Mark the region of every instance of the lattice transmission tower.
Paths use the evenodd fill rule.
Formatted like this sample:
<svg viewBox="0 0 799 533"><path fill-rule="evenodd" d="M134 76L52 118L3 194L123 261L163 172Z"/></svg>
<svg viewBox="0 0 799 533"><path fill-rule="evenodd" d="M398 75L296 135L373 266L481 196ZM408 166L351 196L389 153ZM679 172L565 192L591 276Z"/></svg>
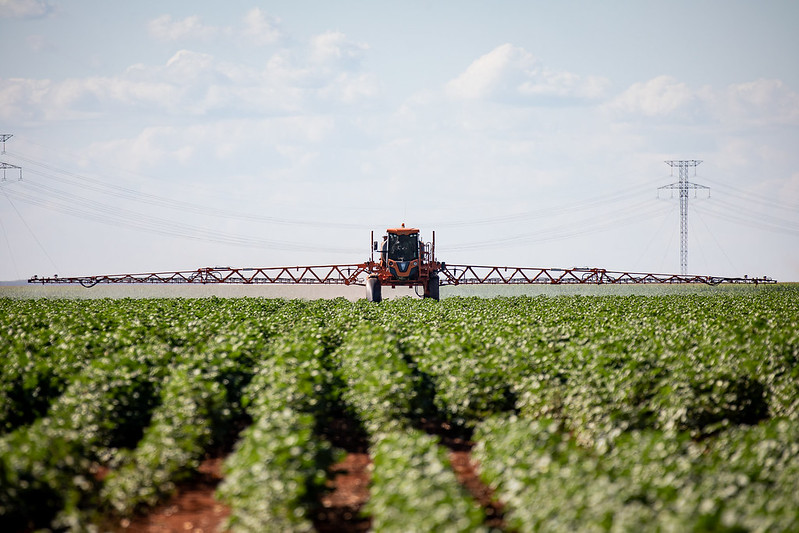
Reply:
<svg viewBox="0 0 799 533"><path fill-rule="evenodd" d="M660 187L659 190L678 190L680 203L680 273L683 275L687 274L688 266L688 208L689 190L696 190L700 189L709 190L709 187L699 184L693 183L688 181L690 169L694 168L694 177L696 174L695 168L703 161L697 160L669 160L664 162L669 165L672 169L677 168L679 181Z"/></svg>
<svg viewBox="0 0 799 533"><path fill-rule="evenodd" d="M2 170L2 176L1 180L6 182L6 173L8 170L17 171L19 175L19 180L22 180L22 168L18 166L10 164L4 161L0 161L0 170ZM6 153L5 146L6 141L14 135L12 134L0 134L0 144L2 147L1 153L4 154Z"/></svg>

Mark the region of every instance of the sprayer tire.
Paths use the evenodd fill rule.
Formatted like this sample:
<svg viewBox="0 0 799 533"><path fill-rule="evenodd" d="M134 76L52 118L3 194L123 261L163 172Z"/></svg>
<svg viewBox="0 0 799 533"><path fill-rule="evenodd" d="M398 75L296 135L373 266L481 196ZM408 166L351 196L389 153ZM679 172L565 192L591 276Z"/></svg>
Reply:
<svg viewBox="0 0 799 533"><path fill-rule="evenodd" d="M382 294L380 281L377 276L369 276L366 281L366 301L378 303L382 301Z"/></svg>
<svg viewBox="0 0 799 533"><path fill-rule="evenodd" d="M439 278L436 272L430 275L427 284L428 284L426 297L433 299L437 301L440 299L439 286Z"/></svg>

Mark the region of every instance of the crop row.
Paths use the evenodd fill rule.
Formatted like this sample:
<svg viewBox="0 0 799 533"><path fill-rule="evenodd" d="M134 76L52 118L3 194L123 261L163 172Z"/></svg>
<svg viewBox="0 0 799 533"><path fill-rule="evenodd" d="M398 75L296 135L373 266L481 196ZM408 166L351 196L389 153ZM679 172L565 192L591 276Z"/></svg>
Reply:
<svg viewBox="0 0 799 533"><path fill-rule="evenodd" d="M645 297L453 298L437 302L400 299L369 306L366 302L258 300L1 301L0 346L9 363L0 370L0 521L12 531L41 527L82 528L112 516L127 515L164 499L211 450L238 440L226 462L218 496L231 507L230 527L240 531L309 530L329 466L340 456L325 436L333 417L349 417L365 429L373 462L371 497L365 511L378 531L396 527L461 531L480 529L484 513L457 482L437 438L423 431L440 423L475 441L483 479L506 506L506 517L512 529L712 529L791 530L799 523L797 426L799 419L799 290L779 287L712 294Z"/></svg>
<svg viewBox="0 0 799 533"><path fill-rule="evenodd" d="M241 330L221 328L226 309L209 318L218 320L216 329L204 330L200 321L190 322L192 306L178 301L165 305L154 302L118 302L118 315L129 320L100 328L93 312L114 316L112 303L103 301L84 308L76 302L38 302L45 317L56 307L58 320L64 319L68 327L57 321L52 329L64 331L55 339L42 320L36 336L26 329L36 314L19 313L19 307L30 308L31 302L4 302L13 318L23 318L19 332L13 326L2 342L12 346L25 345L25 352L11 350L11 358L34 360L41 368L47 360L54 369L36 374L69 376L55 392L43 412L28 425L10 415L4 422L12 429L0 438L0 519L12 531L45 526L78 528L99 519L101 513L129 514L142 504L152 504L174 488L174 483L189 474L215 438L219 438L239 410L237 397L251 370L253 354L263 338L263 328L253 322L244 336ZM20 412L17 395L7 394L2 397L0 413ZM19 368L5 368L2 377L6 392L20 386L13 379ZM29 395L41 390L30 375ZM88 330L109 332L89 341Z"/></svg>
<svg viewBox="0 0 799 533"><path fill-rule="evenodd" d="M233 453L226 459L224 467L226 477L218 492L221 499L232 507L228 527L238 531L307 531L312 529L310 512L326 479L326 469L333 463L334 454L329 442L316 436L316 415L323 415L330 407L330 377L323 364L322 351L312 335L313 329L278 339L277 345L260 364L243 397L247 412L253 422L243 433Z"/></svg>
<svg viewBox="0 0 799 533"><path fill-rule="evenodd" d="M505 416L492 418L480 424L475 435L477 445L474 454L482 466L482 475L506 504L506 517L511 527L518 531L543 531L605 530L626 531L662 530L677 531L793 531L799 522L799 423L787 420L771 421L755 427L744 426L733 429L710 441L695 442L685 434L649 430L624 433L603 449L582 447L558 422Z"/></svg>
<svg viewBox="0 0 799 533"><path fill-rule="evenodd" d="M400 350L396 338L368 325L354 329L334 355L338 370L346 386L342 392L342 399L365 425L374 462L371 495L367 509L376 530L401 532L422 530L456 532L480 531L485 517L479 506L459 483L437 438L411 427L412 422L426 413L424 377Z"/></svg>

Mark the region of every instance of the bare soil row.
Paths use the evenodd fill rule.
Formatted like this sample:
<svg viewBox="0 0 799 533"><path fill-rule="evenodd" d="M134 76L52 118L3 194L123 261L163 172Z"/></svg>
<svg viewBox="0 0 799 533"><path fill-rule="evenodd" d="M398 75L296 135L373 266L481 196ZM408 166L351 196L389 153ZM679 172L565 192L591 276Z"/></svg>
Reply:
<svg viewBox="0 0 799 533"><path fill-rule="evenodd" d="M372 461L368 453L368 445L365 438L350 431L347 422L339 420L332 422L328 436L334 444L341 446L346 450L345 458L329 468L328 490L322 494L317 511L313 519L316 530L323 533L358 533L368 531L371 526L371 519L360 512L368 500ZM118 533L156 533L179 532L205 533L219 531L230 512L229 508L215 499L215 489L223 479L222 465L225 455L216 454L204 458L193 479L180 485L169 501L131 519L122 520L112 526ZM494 529L505 530L502 505L494 499L492 490L479 478L479 466L471 457L472 442L456 435L446 424L426 423L425 430L441 437L441 445L447 447L452 468L458 480L486 512L486 525Z"/></svg>

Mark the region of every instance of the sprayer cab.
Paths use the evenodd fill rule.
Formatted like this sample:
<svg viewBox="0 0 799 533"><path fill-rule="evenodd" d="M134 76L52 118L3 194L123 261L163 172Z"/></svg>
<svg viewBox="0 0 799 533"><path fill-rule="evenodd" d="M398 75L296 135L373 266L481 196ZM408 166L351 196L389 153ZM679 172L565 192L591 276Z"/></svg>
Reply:
<svg viewBox="0 0 799 533"><path fill-rule="evenodd" d="M388 229L380 250L380 265L390 273L393 280L418 280L420 275L420 264L422 260L420 252L424 245L420 241L418 229L409 228Z"/></svg>

